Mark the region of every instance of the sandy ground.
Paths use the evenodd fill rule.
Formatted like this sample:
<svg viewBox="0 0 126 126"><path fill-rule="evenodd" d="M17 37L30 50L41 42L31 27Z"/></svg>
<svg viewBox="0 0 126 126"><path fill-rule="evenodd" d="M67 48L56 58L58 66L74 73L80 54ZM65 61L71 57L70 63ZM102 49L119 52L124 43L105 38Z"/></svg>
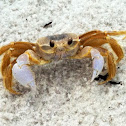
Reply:
<svg viewBox="0 0 126 126"><path fill-rule="evenodd" d="M112 85L108 83L100 86L98 85L98 81L90 82L92 71L92 64L91 59L75 60L68 60L51 63L51 64L39 67L37 66L33 67L36 77L37 91L33 92L29 89L25 88L16 82L15 88L23 92L23 95L19 96L13 95L6 91L3 86L2 77L0 77L0 126L118 126L118 125L122 126L126 125L126 70L125 57L118 65L117 73L114 79L116 81L121 81L121 84L117 85ZM126 30L126 0L57 0L0 0L0 38L1 46L8 43L12 41L23 41L36 42L37 39L43 36L56 34L60 33L71 32L78 34L78 35L91 30L97 29L105 31L118 30ZM125 54L126 52L125 50L126 46L126 40L121 40L123 36L116 38L120 44L124 49ZM44 29L44 25L50 23L48 22L53 22L50 26Z"/></svg>

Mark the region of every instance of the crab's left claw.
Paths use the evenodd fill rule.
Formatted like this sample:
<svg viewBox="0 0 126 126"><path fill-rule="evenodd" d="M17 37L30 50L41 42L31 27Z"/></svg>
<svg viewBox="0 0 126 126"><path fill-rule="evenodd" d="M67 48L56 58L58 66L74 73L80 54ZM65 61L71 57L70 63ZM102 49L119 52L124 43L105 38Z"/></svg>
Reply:
<svg viewBox="0 0 126 126"><path fill-rule="evenodd" d="M91 82L100 74L103 68L104 64L104 59L98 50L93 48L92 50L91 48L91 56L93 60L93 73L92 77Z"/></svg>

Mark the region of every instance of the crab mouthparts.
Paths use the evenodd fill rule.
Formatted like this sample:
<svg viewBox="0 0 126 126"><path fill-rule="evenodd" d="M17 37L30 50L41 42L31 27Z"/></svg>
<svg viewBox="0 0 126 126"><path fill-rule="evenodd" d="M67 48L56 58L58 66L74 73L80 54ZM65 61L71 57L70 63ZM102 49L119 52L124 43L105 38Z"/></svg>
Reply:
<svg viewBox="0 0 126 126"><path fill-rule="evenodd" d="M54 57L55 60L59 60L67 58L67 55L65 51L59 51L61 52L57 52Z"/></svg>

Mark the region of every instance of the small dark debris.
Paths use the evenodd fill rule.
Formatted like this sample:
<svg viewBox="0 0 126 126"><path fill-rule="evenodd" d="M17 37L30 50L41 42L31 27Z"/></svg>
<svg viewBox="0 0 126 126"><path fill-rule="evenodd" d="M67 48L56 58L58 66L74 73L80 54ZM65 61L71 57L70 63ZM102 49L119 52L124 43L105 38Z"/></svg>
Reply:
<svg viewBox="0 0 126 126"><path fill-rule="evenodd" d="M27 19L26 20L27 22Z"/></svg>
<svg viewBox="0 0 126 126"><path fill-rule="evenodd" d="M109 81L109 83L114 85L119 84L123 85L121 83L121 82Z"/></svg>
<svg viewBox="0 0 126 126"><path fill-rule="evenodd" d="M97 81L100 80L104 80L104 82L107 78L108 76L108 72L106 75L99 75L97 78L93 79ZM114 85L119 84L123 85L120 83L122 82L111 81L107 82Z"/></svg>
<svg viewBox="0 0 126 126"><path fill-rule="evenodd" d="M77 122L79 123L80 126L82 123L82 121Z"/></svg>
<svg viewBox="0 0 126 126"><path fill-rule="evenodd" d="M52 23L53 22L50 22L46 24L42 27L44 28L48 28Z"/></svg>
<svg viewBox="0 0 126 126"><path fill-rule="evenodd" d="M96 80L97 81L101 79L105 81L107 79L108 75L108 73L105 75L100 75L93 80Z"/></svg>

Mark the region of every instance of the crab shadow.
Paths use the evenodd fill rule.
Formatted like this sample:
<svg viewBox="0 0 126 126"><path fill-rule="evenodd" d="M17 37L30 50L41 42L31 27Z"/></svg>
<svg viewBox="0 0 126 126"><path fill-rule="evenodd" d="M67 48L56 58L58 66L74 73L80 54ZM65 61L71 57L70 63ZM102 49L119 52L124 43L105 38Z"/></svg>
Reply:
<svg viewBox="0 0 126 126"><path fill-rule="evenodd" d="M60 88L62 90L67 90L65 91L70 92L76 85L81 84L83 86L85 86L86 80L89 80L90 77L91 79L92 67L91 63L92 64L90 59L84 59L80 60L62 60L57 62L53 62L49 64L42 66L34 66L33 68L34 74L35 72L37 88L40 94L46 90L48 92L50 88Z"/></svg>

